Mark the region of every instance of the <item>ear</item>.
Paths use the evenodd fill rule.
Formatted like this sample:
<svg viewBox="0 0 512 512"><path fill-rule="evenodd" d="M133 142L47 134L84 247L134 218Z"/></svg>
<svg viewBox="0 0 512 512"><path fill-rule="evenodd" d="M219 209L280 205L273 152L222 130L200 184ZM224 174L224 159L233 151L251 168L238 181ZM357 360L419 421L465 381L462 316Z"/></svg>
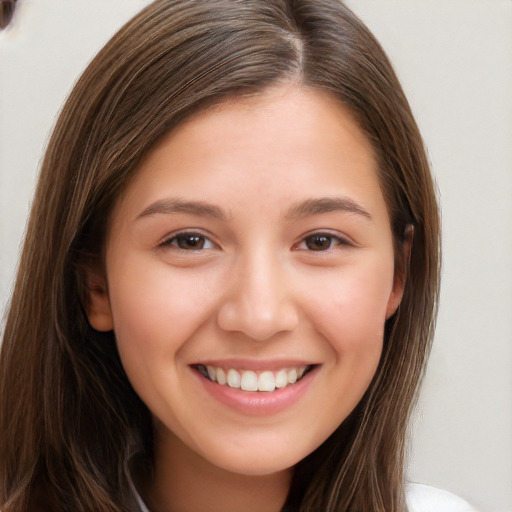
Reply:
<svg viewBox="0 0 512 512"><path fill-rule="evenodd" d="M85 271L85 285L86 289L85 306L86 313L90 324L95 330L105 332L113 330L113 321L107 287L106 280L100 272L89 269Z"/></svg>
<svg viewBox="0 0 512 512"><path fill-rule="evenodd" d="M392 290L389 297L386 310L386 319L390 318L397 310L401 302L405 287L407 277L412 246L413 241L414 229L412 225L409 225L406 229L405 237L404 241L400 242L398 249L398 253L395 258L395 270Z"/></svg>

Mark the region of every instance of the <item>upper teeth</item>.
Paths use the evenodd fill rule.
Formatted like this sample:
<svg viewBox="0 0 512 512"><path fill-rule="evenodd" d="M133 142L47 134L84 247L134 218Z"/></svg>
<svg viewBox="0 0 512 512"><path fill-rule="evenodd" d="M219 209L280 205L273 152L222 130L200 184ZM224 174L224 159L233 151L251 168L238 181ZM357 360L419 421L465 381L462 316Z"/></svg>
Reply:
<svg viewBox="0 0 512 512"><path fill-rule="evenodd" d="M281 369L276 372L268 371L257 372L249 370L224 369L219 367L207 366L199 365L198 369L211 380L219 384L246 391L262 391L271 392L276 389L281 389L298 381L305 373L309 366L304 366Z"/></svg>

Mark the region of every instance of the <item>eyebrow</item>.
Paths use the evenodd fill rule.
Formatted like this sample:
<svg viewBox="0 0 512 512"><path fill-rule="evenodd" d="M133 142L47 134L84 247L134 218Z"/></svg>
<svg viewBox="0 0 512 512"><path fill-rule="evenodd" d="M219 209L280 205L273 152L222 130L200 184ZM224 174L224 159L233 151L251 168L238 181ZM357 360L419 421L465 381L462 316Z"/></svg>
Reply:
<svg viewBox="0 0 512 512"><path fill-rule="evenodd" d="M324 197L310 199L300 202L290 208L284 216L289 220L297 220L305 217L323 214L335 211L339 211L357 214L362 216L372 221L372 215L361 205L349 198L345 197Z"/></svg>
<svg viewBox="0 0 512 512"><path fill-rule="evenodd" d="M323 214L335 211L341 211L360 215L372 221L372 215L362 206L350 198L344 197L324 197L322 198L314 198L299 202L286 211L285 218L288 220L297 220L305 217ZM179 213L186 213L199 216L210 217L225 221L228 219L228 215L219 207L206 202L185 200L177 198L166 198L168 199L159 200L146 207L137 217L137 219L159 214L164 215L169 215Z"/></svg>
<svg viewBox="0 0 512 512"><path fill-rule="evenodd" d="M217 206L201 201L190 201L177 198L169 198L154 202L146 208L138 215L137 219L159 214L167 215L179 213L186 213L199 216L208 217L212 217L221 220L227 220L227 215L222 209Z"/></svg>

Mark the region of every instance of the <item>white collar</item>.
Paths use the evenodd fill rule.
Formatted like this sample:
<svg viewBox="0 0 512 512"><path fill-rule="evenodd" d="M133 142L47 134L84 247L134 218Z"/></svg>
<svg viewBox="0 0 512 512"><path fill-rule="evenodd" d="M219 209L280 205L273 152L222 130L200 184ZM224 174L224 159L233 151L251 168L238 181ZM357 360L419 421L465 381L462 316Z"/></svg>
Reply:
<svg viewBox="0 0 512 512"><path fill-rule="evenodd" d="M413 483L406 483L406 489L407 504L409 512L429 512L434 509L437 512L477 512L469 504L460 498L444 490L421 484ZM131 492L136 504L139 509L137 512L150 512L136 488L130 473L128 473L128 481Z"/></svg>

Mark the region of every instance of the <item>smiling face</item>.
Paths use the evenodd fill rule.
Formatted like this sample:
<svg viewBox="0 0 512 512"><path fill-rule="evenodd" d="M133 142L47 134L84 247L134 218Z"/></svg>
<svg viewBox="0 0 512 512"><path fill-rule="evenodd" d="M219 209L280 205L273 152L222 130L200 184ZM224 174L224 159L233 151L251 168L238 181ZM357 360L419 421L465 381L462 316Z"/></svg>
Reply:
<svg viewBox="0 0 512 512"><path fill-rule="evenodd" d="M122 362L132 385L154 416L157 467L164 454L187 453L206 464L241 474L264 475L286 470L312 452L335 430L359 402L374 375L381 354L385 319L394 313L402 293L400 281L395 275L391 228L371 146L346 109L324 92L290 86L274 89L256 97L233 100L190 119L158 143L149 153L112 213L106 251L106 284L92 274L88 317L97 330L114 329Z"/></svg>

